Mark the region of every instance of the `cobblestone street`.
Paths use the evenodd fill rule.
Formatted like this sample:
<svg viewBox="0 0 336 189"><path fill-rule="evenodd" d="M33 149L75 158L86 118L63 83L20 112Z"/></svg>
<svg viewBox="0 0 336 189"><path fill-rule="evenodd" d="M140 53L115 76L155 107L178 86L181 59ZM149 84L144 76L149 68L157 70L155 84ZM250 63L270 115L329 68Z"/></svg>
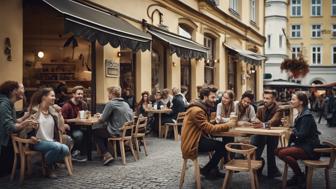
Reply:
<svg viewBox="0 0 336 189"><path fill-rule="evenodd" d="M94 161L80 164L78 163L74 164L74 175L70 177L66 175L66 169L60 168L57 172L60 177L56 180L52 180L41 177L41 171L38 169L35 170L32 177L25 180L21 188L32 188L36 189L43 188L51 188L60 189L71 188L71 189L80 188L167 188L171 189L178 188L179 179L182 162L180 148L180 144L171 140L166 140L155 138L148 138L149 156L146 158L142 152L140 160L135 162L130 154L128 154L127 165L123 166L120 159L116 160L109 166L103 166L99 159L95 157ZM249 188L249 178L247 173L234 173L230 188L237 189ZM319 130L323 133L320 138L335 142L336 128L329 128L323 122L319 126ZM271 179L262 178L260 181L260 188L269 189L281 188L281 178ZM319 170L314 172L313 185L313 189L325 188L324 175L323 171ZM192 165L190 161L187 167L192 167L187 170L184 188L195 188ZM210 181L202 178L202 188L211 189L221 188L223 180ZM18 177L15 182L9 182L9 177L0 178L0 188L19 188ZM331 180L331 188L336 188L336 172L334 168L330 176ZM205 164L208 160L207 154L200 155L201 166ZM281 171L283 170L283 163L277 158L277 164ZM288 179L292 176L290 168Z"/></svg>

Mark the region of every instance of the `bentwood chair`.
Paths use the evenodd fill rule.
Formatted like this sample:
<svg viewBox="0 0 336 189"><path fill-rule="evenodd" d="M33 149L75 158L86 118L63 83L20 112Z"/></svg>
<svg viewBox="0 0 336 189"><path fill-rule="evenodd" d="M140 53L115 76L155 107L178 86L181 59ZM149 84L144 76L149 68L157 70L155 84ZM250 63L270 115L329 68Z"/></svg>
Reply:
<svg viewBox="0 0 336 189"><path fill-rule="evenodd" d="M197 158L191 161L193 161L195 176L194 174L195 178L196 184L196 189L201 189L201 181L200 170L198 162L198 159ZM183 159L183 162L181 174L180 178L179 189L182 189L184 182L185 174L187 169L187 165L188 159Z"/></svg>
<svg viewBox="0 0 336 189"><path fill-rule="evenodd" d="M170 128L173 128L174 133L174 137L175 141L178 141L178 127L182 127L184 118L186 114L186 112L180 112L177 117L176 122L172 123L166 123L165 126L165 139L167 139L168 131L169 133Z"/></svg>
<svg viewBox="0 0 336 189"><path fill-rule="evenodd" d="M234 172L235 171L244 172L248 172L250 176L251 182L251 188L253 189L257 189L259 188L259 184L257 175L256 171L262 167L262 161L254 160L255 158L255 151L257 147L254 146L249 144L237 143L229 143L225 145L225 147L228 152L228 156L229 162L226 164L224 166L227 171L226 175L225 176L223 184L222 189L227 189L229 186L230 181ZM247 159L231 159L230 153L237 153L242 155Z"/></svg>
<svg viewBox="0 0 336 189"><path fill-rule="evenodd" d="M148 155L147 150L147 146L145 140L146 131L147 121L148 119L149 118L140 116L141 117L138 117L135 128L135 131L133 135L133 142L135 143L136 147L137 158L139 159L140 145L139 143L142 142L144 147L145 154L146 156Z"/></svg>
<svg viewBox="0 0 336 189"><path fill-rule="evenodd" d="M134 125L133 121L130 121L130 122L123 123L125 124L118 130L120 130L121 136L119 137L112 137L107 139L109 140L107 141L112 142L114 150L114 157L116 160L117 156L117 142L119 142L121 156L123 165L125 165L126 164L125 145L128 145L136 162L137 158L134 151L132 139L133 137L133 133Z"/></svg>

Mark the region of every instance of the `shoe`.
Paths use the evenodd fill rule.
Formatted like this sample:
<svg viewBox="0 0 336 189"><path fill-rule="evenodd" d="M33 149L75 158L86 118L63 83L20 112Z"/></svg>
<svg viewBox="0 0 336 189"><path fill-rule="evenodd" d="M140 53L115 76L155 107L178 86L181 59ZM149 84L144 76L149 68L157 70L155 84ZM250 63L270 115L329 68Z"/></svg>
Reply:
<svg viewBox="0 0 336 189"><path fill-rule="evenodd" d="M290 187L288 186L293 186L297 185L298 181L297 176L295 175L287 181L287 186Z"/></svg>
<svg viewBox="0 0 336 189"><path fill-rule="evenodd" d="M71 154L72 157L74 157L78 155L80 155L80 151L78 150L74 150Z"/></svg>
<svg viewBox="0 0 336 189"><path fill-rule="evenodd" d="M219 168L213 168L215 169L211 169L208 173L209 174L205 175L205 179L212 180L223 179L225 176L225 174L220 172L218 169Z"/></svg>
<svg viewBox="0 0 336 189"><path fill-rule="evenodd" d="M52 179L57 179L57 175L52 171L52 166L47 166L46 169L46 177Z"/></svg>
<svg viewBox="0 0 336 189"><path fill-rule="evenodd" d="M276 171L272 171L272 172L268 174L268 178L272 178L281 177L282 176L281 172L277 169L274 170Z"/></svg>
<svg viewBox="0 0 336 189"><path fill-rule="evenodd" d="M114 159L110 153L108 152L107 152L104 154L103 161L104 166L107 165L114 160Z"/></svg>
<svg viewBox="0 0 336 189"><path fill-rule="evenodd" d="M72 155L72 160L75 162L86 162L87 160L87 158L82 156L78 154L79 155L73 156Z"/></svg>

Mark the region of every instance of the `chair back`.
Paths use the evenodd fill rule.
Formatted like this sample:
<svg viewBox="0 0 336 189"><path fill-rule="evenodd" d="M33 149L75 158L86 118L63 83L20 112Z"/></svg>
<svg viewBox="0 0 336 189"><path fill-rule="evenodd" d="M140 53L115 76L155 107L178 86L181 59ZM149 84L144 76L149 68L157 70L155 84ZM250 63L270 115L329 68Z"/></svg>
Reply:
<svg viewBox="0 0 336 189"><path fill-rule="evenodd" d="M121 138L125 139L126 138L131 138L133 134L134 122L132 121L128 122L125 122L123 126L120 128L121 134Z"/></svg>
<svg viewBox="0 0 336 189"><path fill-rule="evenodd" d="M147 117L139 116L137 120L135 128L135 132L134 133L136 137L139 134L145 134L146 130L147 123L148 119Z"/></svg>
<svg viewBox="0 0 336 189"><path fill-rule="evenodd" d="M246 159L248 163L248 169L251 169L251 159L255 159L255 150L258 148L255 146L250 144L238 143L229 143L225 145L225 147L228 152L228 157L230 161L230 157L231 153L235 153L242 154Z"/></svg>
<svg viewBox="0 0 336 189"><path fill-rule="evenodd" d="M182 112L178 113L178 115L176 121L177 124L182 124L185 116L186 114L186 112Z"/></svg>
<svg viewBox="0 0 336 189"><path fill-rule="evenodd" d="M334 165L336 158L336 145L333 143L327 141L323 141L325 142L321 142L325 145L329 146L331 148L326 149L329 151L330 155L330 157L328 169L332 169L334 166Z"/></svg>
<svg viewBox="0 0 336 189"><path fill-rule="evenodd" d="M29 150L29 144L32 144L32 141L29 139L24 139L17 136L19 135L15 134L13 134L11 135L13 147L14 149L14 153L17 154L24 155L24 152L27 150Z"/></svg>

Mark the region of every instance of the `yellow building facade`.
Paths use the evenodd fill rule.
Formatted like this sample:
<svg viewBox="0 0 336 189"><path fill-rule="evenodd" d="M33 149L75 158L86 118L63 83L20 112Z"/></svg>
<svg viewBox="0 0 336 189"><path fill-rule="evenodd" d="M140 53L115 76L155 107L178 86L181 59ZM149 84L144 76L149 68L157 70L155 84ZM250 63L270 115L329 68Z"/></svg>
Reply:
<svg viewBox="0 0 336 189"><path fill-rule="evenodd" d="M263 47L265 40L264 35L264 1L258 0L247 1L243 0L188 0L178 1L170 0L166 1L156 0L131 0L127 1L117 0L92 0L90 1L78 1L92 8L111 13L135 27L139 30L152 36L150 49L144 51L138 50L130 56L135 61L132 75L136 97L140 99L142 91L151 91L155 86L160 89L178 87L188 85L191 99L197 98L197 86L201 86L206 82L214 85L221 90L234 89L238 97L246 90L251 90L256 93L257 99L261 99L263 88ZM10 1L2 1L0 7L1 25L0 37L3 41L8 37L11 42L11 61L5 53L0 53L0 82L7 80L23 81L25 75L23 45L26 41L23 37L23 16L24 9L22 0L12 0ZM96 42L95 51L95 80L96 104L104 104L107 100L107 93L106 88L115 85L122 85L123 81L120 76L125 73L118 73L119 77L107 77L105 61L109 59L116 63L129 62L123 59L124 49L114 48L108 44L103 46ZM207 54L206 58L195 57L187 58L180 56L172 51L177 44L183 51L184 45L173 42L186 41L197 49L205 45ZM5 44L1 43L0 48L4 50ZM188 53L192 46L185 47ZM172 37L172 41L167 40Z"/></svg>
<svg viewBox="0 0 336 189"><path fill-rule="evenodd" d="M336 1L330 0L288 0L288 19L287 36L289 40L288 53L290 57L294 57L301 53L310 66L310 72L306 77L302 79L302 83L309 85L313 83L319 84L322 83L327 83L335 81L336 67Z"/></svg>

